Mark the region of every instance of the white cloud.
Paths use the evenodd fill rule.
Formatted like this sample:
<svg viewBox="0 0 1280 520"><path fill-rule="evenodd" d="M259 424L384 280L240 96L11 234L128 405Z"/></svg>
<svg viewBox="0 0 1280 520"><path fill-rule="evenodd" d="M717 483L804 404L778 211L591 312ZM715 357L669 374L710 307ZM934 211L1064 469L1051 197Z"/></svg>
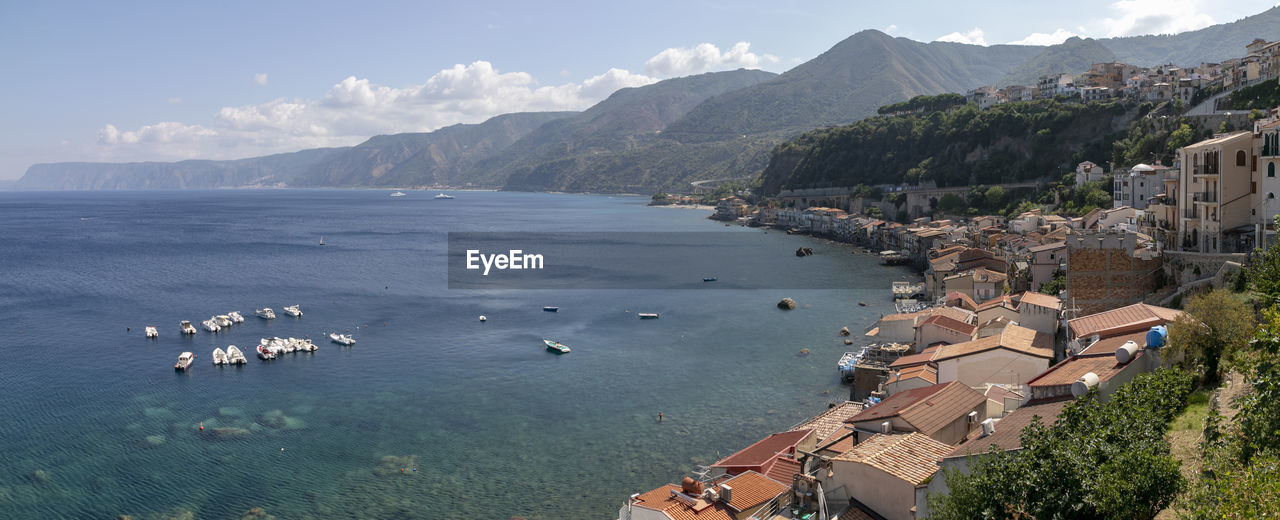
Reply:
<svg viewBox="0 0 1280 520"><path fill-rule="evenodd" d="M1114 13L1113 17L1104 18L1101 22L1106 31L1106 35L1112 37L1151 34L1170 34L1203 28L1215 23L1213 19L1207 12L1212 5L1206 5L1200 0L1121 0L1110 4L1110 10Z"/></svg>
<svg viewBox="0 0 1280 520"><path fill-rule="evenodd" d="M939 37L935 41L960 43L987 46L984 31L980 28L975 28L965 33L955 32Z"/></svg>
<svg viewBox="0 0 1280 520"><path fill-rule="evenodd" d="M1053 33L1033 33L1020 40L1009 42L1012 45L1023 45L1046 46L1059 44L1072 37L1081 36L1078 34L1058 27Z"/></svg>
<svg viewBox="0 0 1280 520"><path fill-rule="evenodd" d="M655 82L655 78L615 68L576 83L542 86L527 72L500 72L490 62L479 61L466 65L459 64L436 73L422 83L399 88L377 84L366 78L348 77L334 84L318 99L276 99L259 104L222 107L208 124L156 123L125 131L107 123L99 132L94 154L98 160L168 160L190 158L237 158L317 147L354 145L376 134L430 131L457 123L477 123L494 116L513 112L585 109L621 88L641 86Z"/></svg>
<svg viewBox="0 0 1280 520"><path fill-rule="evenodd" d="M898 30L898 26L895 24L890 24L889 26L885 27L883 31L887 34L893 34L894 32Z"/></svg>
<svg viewBox="0 0 1280 520"><path fill-rule="evenodd" d="M268 73L258 73L253 75L253 82L258 85L265 86L268 82Z"/></svg>
<svg viewBox="0 0 1280 520"><path fill-rule="evenodd" d="M708 43L702 43L694 47L670 48L664 50L645 62L646 73L662 77L676 77L702 73L711 70L720 70L738 68L758 69L763 65L776 63L780 60L775 56L768 54L758 54L750 52L748 42L737 42L729 49L723 52L715 45Z"/></svg>

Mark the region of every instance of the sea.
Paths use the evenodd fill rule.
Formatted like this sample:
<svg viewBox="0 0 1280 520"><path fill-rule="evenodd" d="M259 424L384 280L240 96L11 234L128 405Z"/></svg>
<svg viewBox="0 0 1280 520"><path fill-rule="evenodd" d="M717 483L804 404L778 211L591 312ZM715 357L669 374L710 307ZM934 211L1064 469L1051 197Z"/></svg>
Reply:
<svg viewBox="0 0 1280 520"><path fill-rule="evenodd" d="M782 431L846 398L835 364L841 353L865 343L860 333L891 306L889 284L912 274L855 251L854 247L708 220L709 211L647 207L648 198L627 196L452 191L452 201L421 190L390 198L390 190L206 190L206 191L0 192L0 518L238 518L256 509L279 518L612 519L630 495L683 477L770 434ZM646 271L646 276L682 278L634 284L592 282L618 276L616 269L585 270L537 284L479 289L452 283L448 252L450 233L579 233L639 243L644 264L679 266L702 254L682 238L714 233L724 272ZM311 337L320 349L261 362L252 351L262 337ZM211 334L179 335L179 320L201 321L236 309L247 322ZM215 366L210 362L213 349L238 344L250 359L246 366ZM330 330L353 334L356 345L343 347L327 340ZM187 372L172 365L184 350L199 356ZM547 351L542 340L555 339L571 346L570 354ZM258 319L253 310L272 306L278 319ZM837 331L850 327L856 345L846 346ZM754 273L771 280L762 286L742 282ZM281 306L299 304L304 315L289 317ZM795 298L799 307L779 310L780 298ZM158 339L145 339L144 326L156 325ZM639 320L636 313L660 313L660 320ZM797 247L813 247L813 256L796 257ZM592 263L591 247L574 262Z"/></svg>

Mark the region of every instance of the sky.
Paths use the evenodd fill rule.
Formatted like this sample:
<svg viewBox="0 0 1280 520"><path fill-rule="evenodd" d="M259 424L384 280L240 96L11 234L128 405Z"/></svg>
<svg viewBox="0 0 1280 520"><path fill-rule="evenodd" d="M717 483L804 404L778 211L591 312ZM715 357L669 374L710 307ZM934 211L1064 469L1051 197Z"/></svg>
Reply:
<svg viewBox="0 0 1280 520"><path fill-rule="evenodd" d="M144 2L118 0L110 2L0 2L0 180L19 178L33 163L75 161L127 162L241 158L318 147L355 145L373 135L433 130L456 123L478 123L498 114L526 111L584 110L620 88L640 86L673 77L746 67L781 73L812 58L866 28L925 42L938 40L987 45L1014 43L1049 46L1073 35L1092 38L1180 32L1233 21L1272 8L1276 1L1131 0L1001 3L998 8L952 1L900 2L755 0L612 2L289 2Z"/></svg>

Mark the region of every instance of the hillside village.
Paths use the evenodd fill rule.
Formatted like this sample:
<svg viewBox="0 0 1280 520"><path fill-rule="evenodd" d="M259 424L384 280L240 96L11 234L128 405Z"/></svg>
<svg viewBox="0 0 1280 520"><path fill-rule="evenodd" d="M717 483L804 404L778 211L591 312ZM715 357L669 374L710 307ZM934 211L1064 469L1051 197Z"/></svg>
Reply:
<svg viewBox="0 0 1280 520"><path fill-rule="evenodd" d="M753 207L744 195L720 198L712 218L827 238L878 254L883 264L912 264L922 273L922 281L892 286L898 311L847 335L866 344L842 358L838 367L850 387L849 398L783 432L762 432L761 440L672 483L630 496L619 509L618 520L811 518L906 519L930 517L930 501L949 492L948 474L968 472L976 459L1020 451L1023 429L1036 421L1051 426L1071 403L1090 396L1106 401L1126 383L1186 360L1167 353L1170 326L1187 315L1179 308L1187 298L1243 280L1242 268L1259 259L1255 250L1274 243L1280 191L1280 108L1253 120L1249 129L1216 134L1178 149L1169 166L1156 162L1104 168L1087 160L1076 165L1075 184L1112 179L1112 205L1070 218L1041 208L1009 216L930 213L929 199L969 189L931 186L878 186L882 191L903 194L912 219L902 222L890 220L852 187L787 190ZM1101 62L1082 75L1056 74L1042 77L1038 85L974 89L965 98L982 108L1004 102L1069 95L1085 102L1121 97L1146 101L1192 103L1239 86L1277 80L1280 70L1280 42L1254 41L1243 58L1195 67L1139 67ZM697 196L671 196L662 203L694 204Z"/></svg>

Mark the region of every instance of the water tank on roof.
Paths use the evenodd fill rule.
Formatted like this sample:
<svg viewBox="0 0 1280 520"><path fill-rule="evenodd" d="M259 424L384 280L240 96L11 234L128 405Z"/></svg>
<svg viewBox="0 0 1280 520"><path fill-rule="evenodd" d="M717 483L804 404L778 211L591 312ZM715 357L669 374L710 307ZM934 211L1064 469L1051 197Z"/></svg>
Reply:
<svg viewBox="0 0 1280 520"><path fill-rule="evenodd" d="M1151 327L1151 328L1146 335L1146 343L1147 348L1159 348L1163 347L1167 338L1168 334L1166 327L1162 325Z"/></svg>
<svg viewBox="0 0 1280 520"><path fill-rule="evenodd" d="M1140 350L1136 342L1131 340L1125 342L1122 346L1117 349L1115 353L1118 364L1126 364L1135 358L1139 350Z"/></svg>
<svg viewBox="0 0 1280 520"><path fill-rule="evenodd" d="M1095 388L1098 386L1100 379L1095 373L1089 372L1084 375L1078 380L1071 385L1071 392L1074 397L1079 397L1085 395L1091 388Z"/></svg>

